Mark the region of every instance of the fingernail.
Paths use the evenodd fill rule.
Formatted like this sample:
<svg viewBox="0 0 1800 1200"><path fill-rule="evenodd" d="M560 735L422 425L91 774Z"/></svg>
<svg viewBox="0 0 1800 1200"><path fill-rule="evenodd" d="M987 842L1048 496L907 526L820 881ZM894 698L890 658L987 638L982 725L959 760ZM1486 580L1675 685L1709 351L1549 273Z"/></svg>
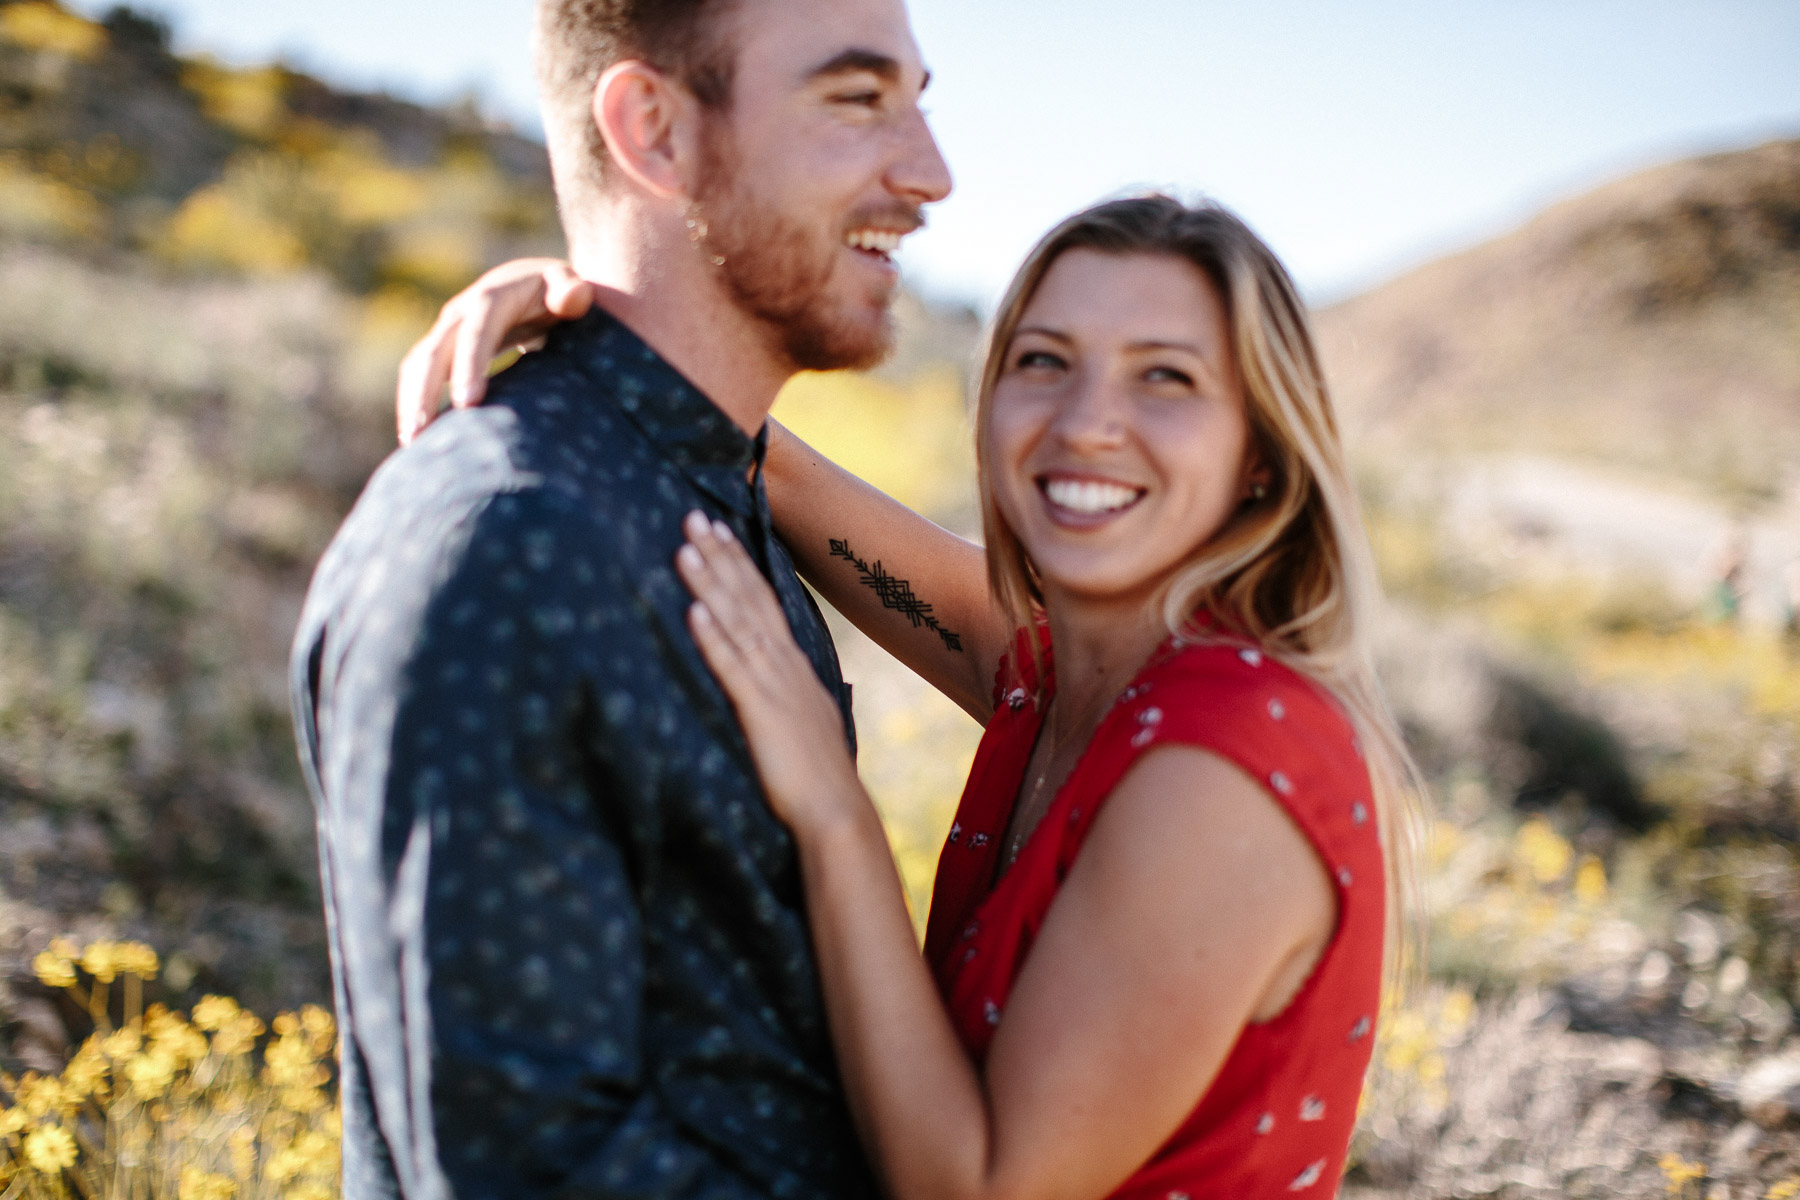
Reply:
<svg viewBox="0 0 1800 1200"><path fill-rule="evenodd" d="M712 525L713 532L721 541L730 542L735 540L734 536L729 526L723 522L715 521Z"/></svg>
<svg viewBox="0 0 1800 1200"><path fill-rule="evenodd" d="M684 519L684 530L690 538L703 536L711 531L711 524L701 510L692 510Z"/></svg>
<svg viewBox="0 0 1800 1200"><path fill-rule="evenodd" d="M690 543L682 546L677 552L676 557L679 565L692 569L702 567L703 560L698 550Z"/></svg>

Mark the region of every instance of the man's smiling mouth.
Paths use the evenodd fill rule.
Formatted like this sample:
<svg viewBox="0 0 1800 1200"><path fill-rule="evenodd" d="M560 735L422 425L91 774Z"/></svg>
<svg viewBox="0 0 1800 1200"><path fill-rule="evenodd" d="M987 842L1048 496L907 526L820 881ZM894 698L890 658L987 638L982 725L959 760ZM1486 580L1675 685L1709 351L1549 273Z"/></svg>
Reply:
<svg viewBox="0 0 1800 1200"><path fill-rule="evenodd" d="M854 230L846 236L847 244L852 248L886 255L890 255L897 251L905 235L900 231L873 229Z"/></svg>
<svg viewBox="0 0 1800 1200"><path fill-rule="evenodd" d="M889 229L865 228L852 231L846 235L845 241L848 248L873 258L885 265L891 266L894 254L899 248L907 232Z"/></svg>
<svg viewBox="0 0 1800 1200"><path fill-rule="evenodd" d="M1146 489L1090 478L1040 477L1037 481L1040 490L1054 507L1082 516L1110 515L1133 507L1146 493Z"/></svg>

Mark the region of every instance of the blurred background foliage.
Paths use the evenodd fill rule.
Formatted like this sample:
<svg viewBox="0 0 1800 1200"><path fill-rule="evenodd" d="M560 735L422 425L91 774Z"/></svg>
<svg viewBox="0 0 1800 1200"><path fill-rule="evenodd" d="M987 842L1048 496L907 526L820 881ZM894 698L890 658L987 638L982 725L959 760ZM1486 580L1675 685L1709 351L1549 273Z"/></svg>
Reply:
<svg viewBox="0 0 1800 1200"><path fill-rule="evenodd" d="M1557 206L1510 236L1445 259L1319 314L1319 327L1393 605L1380 639L1384 677L1434 785L1425 982L1389 1007L1347 1196L1796 1195L1800 1190L1800 674L1792 568L1800 543L1800 142L1779 142L1647 172ZM124 7L90 22L47 0L0 0L0 498L0 1068L15 1084L62 1073L98 1023L32 964L56 936L140 939L162 953L147 999L179 1011L219 992L267 1013L327 998L311 836L288 723L284 656L311 565L392 439L393 366L448 293L500 258L561 248L542 148L465 111L346 93L279 64L247 67L176 56L157 20ZM775 415L833 457L963 535L978 535L965 396L980 328L975 314L906 296L895 360L869 375L802 376L781 397ZM979 732L960 712L839 622L846 672L856 685L863 771L884 812L917 917ZM228 1122L193 1167L193 1188L280 1189L231 1158Z"/></svg>

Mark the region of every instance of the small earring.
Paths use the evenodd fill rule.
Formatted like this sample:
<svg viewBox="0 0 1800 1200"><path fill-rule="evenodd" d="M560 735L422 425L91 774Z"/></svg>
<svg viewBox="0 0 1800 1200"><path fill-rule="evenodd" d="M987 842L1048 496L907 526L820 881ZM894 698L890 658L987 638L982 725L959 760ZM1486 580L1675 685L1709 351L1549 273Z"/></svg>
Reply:
<svg viewBox="0 0 1800 1200"><path fill-rule="evenodd" d="M1254 501L1259 502L1263 501L1268 496L1268 490L1267 485L1259 482L1252 484L1250 491L1251 497Z"/></svg>

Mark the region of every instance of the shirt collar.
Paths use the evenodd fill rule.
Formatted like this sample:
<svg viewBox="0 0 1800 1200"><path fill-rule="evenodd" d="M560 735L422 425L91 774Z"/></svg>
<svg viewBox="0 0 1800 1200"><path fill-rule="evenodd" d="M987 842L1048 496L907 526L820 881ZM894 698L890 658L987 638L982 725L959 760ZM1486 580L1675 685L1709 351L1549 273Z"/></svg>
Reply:
<svg viewBox="0 0 1800 1200"><path fill-rule="evenodd" d="M753 439L701 391L617 318L596 307L587 317L559 326L551 335L550 347L573 359L596 383L597 400L615 405L667 459L716 500L747 516L754 512L755 498L750 479L752 467L760 467L766 447L766 425Z"/></svg>

